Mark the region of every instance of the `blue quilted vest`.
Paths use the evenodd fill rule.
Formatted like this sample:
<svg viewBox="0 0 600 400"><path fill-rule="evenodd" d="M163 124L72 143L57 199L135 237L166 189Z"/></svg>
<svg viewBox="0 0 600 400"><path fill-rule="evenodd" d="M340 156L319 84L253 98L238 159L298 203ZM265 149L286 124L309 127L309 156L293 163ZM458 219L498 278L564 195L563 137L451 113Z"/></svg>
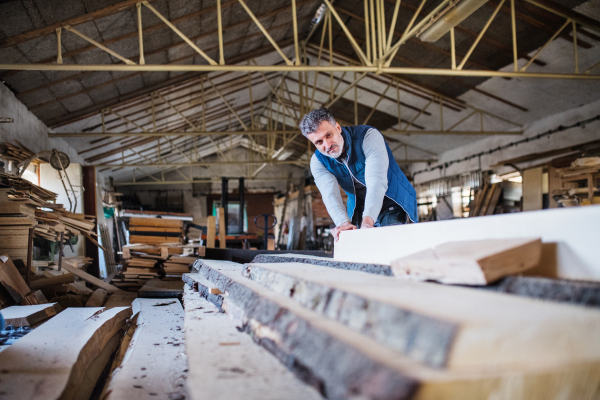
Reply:
<svg viewBox="0 0 600 400"><path fill-rule="evenodd" d="M339 184L348 196L347 205L348 216L352 219L356 202L355 190L352 175L366 187L365 175L366 157L363 151L363 141L366 134L372 127L364 125L352 126L342 127L342 134L344 138L344 147L346 151L348 168L342 163L321 153L316 149L315 154L322 164L336 177ZM418 222L416 192L398 165L389 147L386 142L386 147L389 160L389 166L387 175L388 181L388 188L385 195L399 205L408 215L411 221Z"/></svg>

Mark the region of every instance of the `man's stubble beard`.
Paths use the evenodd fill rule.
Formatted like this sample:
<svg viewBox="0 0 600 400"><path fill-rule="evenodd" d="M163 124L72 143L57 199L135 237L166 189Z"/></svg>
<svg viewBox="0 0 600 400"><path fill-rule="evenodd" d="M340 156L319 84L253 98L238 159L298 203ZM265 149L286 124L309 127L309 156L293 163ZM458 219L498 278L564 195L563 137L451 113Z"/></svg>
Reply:
<svg viewBox="0 0 600 400"><path fill-rule="evenodd" d="M338 150L334 153L326 153L327 156L331 158L335 159L339 158L342 153L342 150L341 150L338 145Z"/></svg>
<svg viewBox="0 0 600 400"><path fill-rule="evenodd" d="M342 154L343 153L344 141L342 137L341 142L337 146L337 151L334 153L332 153L326 152L326 155L331 158L335 159L339 158Z"/></svg>

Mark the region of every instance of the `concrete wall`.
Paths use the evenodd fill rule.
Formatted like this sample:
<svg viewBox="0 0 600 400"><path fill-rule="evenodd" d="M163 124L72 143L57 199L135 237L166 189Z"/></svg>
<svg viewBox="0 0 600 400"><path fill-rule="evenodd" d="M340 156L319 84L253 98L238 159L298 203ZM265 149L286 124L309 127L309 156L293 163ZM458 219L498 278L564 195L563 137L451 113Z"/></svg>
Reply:
<svg viewBox="0 0 600 400"><path fill-rule="evenodd" d="M416 172L429 169L438 165L495 148L521 139L525 137L531 137L562 125L566 126L596 116L600 114L600 101L595 101L539 120L525 127L523 136L497 136L485 138L464 146L442 153L439 157L439 162L429 166L424 163L414 164L409 172L414 175L416 184L479 169L479 162L477 158L455 164L443 169L437 169L425 172ZM578 127L563 131L541 139L526 143L487 155L481 156L481 170L491 169L492 165L507 159L550 150L563 148L568 146L600 139L600 120L583 127ZM521 169L542 163L544 159L518 164ZM494 171L501 174L514 171L511 167L495 167ZM559 156L552 156L549 160Z"/></svg>
<svg viewBox="0 0 600 400"><path fill-rule="evenodd" d="M72 163L81 163L83 160L71 146L64 140L60 138L48 138L48 127L29 111L25 105L18 100L14 94L7 88L0 83L0 116L13 118L15 123L0 123L0 142L11 142L17 140L34 152L46 150L50 150L54 148L67 154Z"/></svg>

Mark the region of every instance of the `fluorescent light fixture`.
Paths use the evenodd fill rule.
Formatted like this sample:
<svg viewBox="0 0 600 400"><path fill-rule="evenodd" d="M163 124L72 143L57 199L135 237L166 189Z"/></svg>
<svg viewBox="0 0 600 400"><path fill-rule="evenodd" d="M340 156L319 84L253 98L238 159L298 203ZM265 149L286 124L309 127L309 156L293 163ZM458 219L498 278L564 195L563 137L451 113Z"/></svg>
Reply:
<svg viewBox="0 0 600 400"><path fill-rule="evenodd" d="M489 0L463 0L461 1L452 3L429 23L423 27L417 36L423 41L428 42L436 42L453 28L459 24Z"/></svg>

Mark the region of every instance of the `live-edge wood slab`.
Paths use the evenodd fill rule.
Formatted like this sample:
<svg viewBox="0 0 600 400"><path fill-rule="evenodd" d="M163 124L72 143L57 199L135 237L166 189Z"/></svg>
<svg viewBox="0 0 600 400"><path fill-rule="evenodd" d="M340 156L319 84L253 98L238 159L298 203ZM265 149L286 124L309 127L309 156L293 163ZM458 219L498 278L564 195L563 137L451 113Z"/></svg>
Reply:
<svg viewBox="0 0 600 400"><path fill-rule="evenodd" d="M106 400L181 399L186 398L185 384L187 373L187 363L184 344L184 311L178 299L173 298L163 299L137 299L132 303L133 313L137 314L136 323L131 341L123 358L122 364L114 370L105 388L102 398Z"/></svg>
<svg viewBox="0 0 600 400"><path fill-rule="evenodd" d="M198 292L186 286L184 295L186 350L188 356L189 370L188 384L190 399L195 400L225 400L234 399L257 400L276 400L285 399L314 400L323 398L314 389L299 380L267 350L255 344L250 336L237 330L235 325L226 314L220 313L218 308L200 296Z"/></svg>
<svg viewBox="0 0 600 400"><path fill-rule="evenodd" d="M111 340L124 326L126 320L131 314L131 308L114 308L110 310L99 308L69 308L18 340L8 348L0 353L0 393L3 400L35 400L75 399L79 389L84 382L89 368Z"/></svg>
<svg viewBox="0 0 600 400"><path fill-rule="evenodd" d="M33 305L17 306L13 306L0 310L0 313L4 319L6 326L11 325L15 327L32 326L57 314L62 310L61 306L57 303L49 303L47 304Z"/></svg>
<svg viewBox="0 0 600 400"><path fill-rule="evenodd" d="M181 298L183 295L183 289L184 283L180 280L162 280L157 278L153 278L146 283L138 292L138 298L156 298L177 297Z"/></svg>

